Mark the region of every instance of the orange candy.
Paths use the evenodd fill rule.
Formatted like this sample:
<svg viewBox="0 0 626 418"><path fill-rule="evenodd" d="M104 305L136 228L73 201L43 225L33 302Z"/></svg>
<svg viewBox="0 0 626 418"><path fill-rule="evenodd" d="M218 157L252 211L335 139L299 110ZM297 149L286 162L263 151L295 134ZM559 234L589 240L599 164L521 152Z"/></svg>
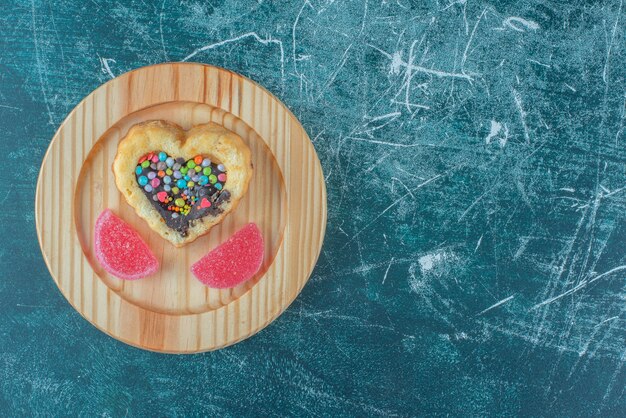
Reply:
<svg viewBox="0 0 626 418"><path fill-rule="evenodd" d="M159 172L157 173L159 177L163 177L165 176L165 172L163 170L159 170L161 171L157 171Z"/></svg>
<svg viewBox="0 0 626 418"><path fill-rule="evenodd" d="M202 162L203 161L203 157L199 155L194 158L194 162L196 165L200 165Z"/></svg>

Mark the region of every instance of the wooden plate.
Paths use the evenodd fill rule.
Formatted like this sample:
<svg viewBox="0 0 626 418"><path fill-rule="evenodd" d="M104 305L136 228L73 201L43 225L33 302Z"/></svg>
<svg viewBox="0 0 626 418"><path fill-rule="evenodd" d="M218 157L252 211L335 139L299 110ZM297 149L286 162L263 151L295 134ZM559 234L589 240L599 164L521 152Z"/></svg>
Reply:
<svg viewBox="0 0 626 418"><path fill-rule="evenodd" d="M74 308L99 329L128 344L150 350L174 353L191 353L217 349L237 342L257 332L276 318L296 297L308 279L320 252L326 225L326 192L320 163L308 136L295 116L277 99L266 90L245 77L217 67L190 63L171 63L139 68L110 81L87 96L70 114L56 133L44 158L38 181L36 197L36 222L39 241L46 263L58 287ZM166 119L188 128L198 123L216 122L239 134L250 147L255 171L249 190L237 209L205 236L180 249L175 248L152 231L125 201L115 186L111 166L119 141L134 123L152 119ZM161 269L155 276L134 282L120 280L106 273L95 260L93 250L93 229L96 217L107 207L136 228L161 261ZM225 290L209 289L200 284L190 272L190 265L248 222L257 222L266 240L265 260L260 272L251 280L236 288Z"/></svg>

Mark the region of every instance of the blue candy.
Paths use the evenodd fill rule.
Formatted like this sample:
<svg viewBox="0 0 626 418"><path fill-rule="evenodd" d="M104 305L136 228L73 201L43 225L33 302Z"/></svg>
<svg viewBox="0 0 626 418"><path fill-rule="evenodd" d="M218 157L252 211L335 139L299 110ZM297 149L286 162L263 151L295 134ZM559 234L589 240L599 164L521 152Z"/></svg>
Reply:
<svg viewBox="0 0 626 418"><path fill-rule="evenodd" d="M138 179L138 183L142 186L144 186L148 184L148 178L145 176L140 176Z"/></svg>
<svg viewBox="0 0 626 418"><path fill-rule="evenodd" d="M164 152L160 152L158 155L159 161L166 161L167 157L167 154Z"/></svg>
<svg viewBox="0 0 626 418"><path fill-rule="evenodd" d="M142 172L143 168L139 165L140 166L137 166L135 171L137 175L140 175Z"/></svg>
<svg viewBox="0 0 626 418"><path fill-rule="evenodd" d="M181 179L177 181L177 187L181 189L182 189L186 187L187 183L185 180Z"/></svg>

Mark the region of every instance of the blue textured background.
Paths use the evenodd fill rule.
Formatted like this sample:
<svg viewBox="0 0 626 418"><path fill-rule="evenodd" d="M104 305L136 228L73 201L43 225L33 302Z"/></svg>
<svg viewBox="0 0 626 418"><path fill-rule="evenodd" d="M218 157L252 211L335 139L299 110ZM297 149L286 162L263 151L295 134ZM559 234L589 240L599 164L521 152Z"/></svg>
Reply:
<svg viewBox="0 0 626 418"><path fill-rule="evenodd" d="M626 254L625 22L624 1L367 1L241 2L185 0L141 1L4 1L0 6L0 149L7 176L0 186L0 410L3 415L171 416L204 415L400 416L413 415L621 415L626 409ZM218 352L188 356L159 355L131 348L97 331L71 308L54 285L39 253L34 224L34 192L39 166L52 135L70 110L88 93L112 77L143 65L188 58L237 70L269 88L295 112L313 139L327 179L329 215L325 244L316 269L300 297L274 324L249 340Z"/></svg>

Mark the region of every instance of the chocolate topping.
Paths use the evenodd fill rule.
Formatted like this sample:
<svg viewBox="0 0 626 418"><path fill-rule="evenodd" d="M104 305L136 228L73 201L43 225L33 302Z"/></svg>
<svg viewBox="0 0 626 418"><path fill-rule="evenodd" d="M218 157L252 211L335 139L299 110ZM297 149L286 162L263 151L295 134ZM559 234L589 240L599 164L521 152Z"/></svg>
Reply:
<svg viewBox="0 0 626 418"><path fill-rule="evenodd" d="M224 188L226 180L226 170L223 165L213 163L207 158L199 156L186 161L182 158L175 159L162 152L155 151L144 156L139 160L135 170L136 178L139 186L146 197L156 209L168 227L178 232L184 237L188 235L188 230L197 220L209 215L216 216L224 210L219 206L230 199L230 192Z"/></svg>

